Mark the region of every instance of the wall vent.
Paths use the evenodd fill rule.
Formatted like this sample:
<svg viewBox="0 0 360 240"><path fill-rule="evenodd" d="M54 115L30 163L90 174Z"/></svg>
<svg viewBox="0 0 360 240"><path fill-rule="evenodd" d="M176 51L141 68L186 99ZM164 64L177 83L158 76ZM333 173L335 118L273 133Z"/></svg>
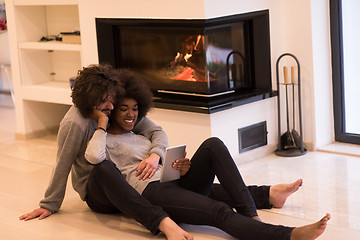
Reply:
<svg viewBox="0 0 360 240"><path fill-rule="evenodd" d="M238 129L239 147L239 153L240 153L257 148L261 146L267 145L267 128L266 121L265 121L245 127Z"/></svg>

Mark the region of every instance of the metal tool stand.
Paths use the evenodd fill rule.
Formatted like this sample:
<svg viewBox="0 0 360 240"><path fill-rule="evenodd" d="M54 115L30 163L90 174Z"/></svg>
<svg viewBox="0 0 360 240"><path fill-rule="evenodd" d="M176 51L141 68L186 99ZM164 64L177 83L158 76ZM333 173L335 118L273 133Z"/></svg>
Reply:
<svg viewBox="0 0 360 240"><path fill-rule="evenodd" d="M303 141L302 117L301 106L301 87L300 68L300 64L297 58L292 54L288 53L284 53L277 59L276 66L277 87L278 95L277 101L278 105L278 148L275 152L276 155L286 157L292 157L304 155L306 151ZM286 81L286 76L284 76L284 81L280 82L279 75L279 62L284 56L293 58L296 62L297 66L297 81L292 78L290 82ZM280 104L281 96L285 91L286 109L287 131L281 135L281 108ZM295 117L296 119L295 98L295 90L296 86L298 91L297 97L298 107L298 132L296 129L296 125ZM292 130L290 130L290 120L291 114L289 114L290 106L288 97L289 97L288 91L290 86L290 93L292 93L292 99L290 99L292 106Z"/></svg>

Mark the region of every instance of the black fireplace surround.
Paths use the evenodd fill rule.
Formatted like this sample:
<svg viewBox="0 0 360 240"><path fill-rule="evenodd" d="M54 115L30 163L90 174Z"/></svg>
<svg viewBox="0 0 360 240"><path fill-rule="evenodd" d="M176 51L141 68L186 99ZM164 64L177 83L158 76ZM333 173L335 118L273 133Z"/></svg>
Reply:
<svg viewBox="0 0 360 240"><path fill-rule="evenodd" d="M156 107L205 113L211 113L278 95L272 90L271 71L270 48L269 14L268 10L261 11L209 19L138 19L96 18L96 24L99 62L111 64L115 67L132 69L142 76L149 85L154 94L154 102Z"/></svg>

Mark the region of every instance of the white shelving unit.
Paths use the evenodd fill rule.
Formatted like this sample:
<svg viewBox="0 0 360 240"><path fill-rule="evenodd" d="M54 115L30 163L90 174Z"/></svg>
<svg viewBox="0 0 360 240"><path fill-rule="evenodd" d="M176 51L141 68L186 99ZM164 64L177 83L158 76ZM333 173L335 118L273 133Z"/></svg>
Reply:
<svg viewBox="0 0 360 240"><path fill-rule="evenodd" d="M13 71L13 79L15 95L17 122L17 137L22 138L28 138L44 134L57 128L60 121L72 103L70 96L71 92L69 79L75 76L82 65L81 54L82 48L81 44L65 44L60 41L54 41L40 42L40 38L55 36L63 32L70 32L76 30L80 30L78 6L78 0L7 0L6 3L10 45L11 63Z"/></svg>

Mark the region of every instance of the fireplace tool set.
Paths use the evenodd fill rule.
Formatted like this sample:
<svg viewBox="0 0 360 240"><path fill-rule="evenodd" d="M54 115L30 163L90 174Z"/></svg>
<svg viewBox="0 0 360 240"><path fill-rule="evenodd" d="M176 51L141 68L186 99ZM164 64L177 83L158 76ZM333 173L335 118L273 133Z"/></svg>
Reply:
<svg viewBox="0 0 360 240"><path fill-rule="evenodd" d="M290 157L299 156L305 154L306 150L303 142L302 125L301 102L301 89L300 66L298 59L292 54L288 53L284 53L277 59L276 66L277 87L278 95L278 139L278 148L274 153L279 156ZM280 81L279 73L281 68L279 65L280 61L284 57L292 58L296 61L296 66L290 66L291 78L289 81L289 70L288 66L283 66L283 81ZM281 110L281 101L285 98L286 129L286 133L281 133L281 115L284 114ZM297 71L297 78L294 76ZM281 95L285 93L285 97ZM295 90L297 87L297 93Z"/></svg>

